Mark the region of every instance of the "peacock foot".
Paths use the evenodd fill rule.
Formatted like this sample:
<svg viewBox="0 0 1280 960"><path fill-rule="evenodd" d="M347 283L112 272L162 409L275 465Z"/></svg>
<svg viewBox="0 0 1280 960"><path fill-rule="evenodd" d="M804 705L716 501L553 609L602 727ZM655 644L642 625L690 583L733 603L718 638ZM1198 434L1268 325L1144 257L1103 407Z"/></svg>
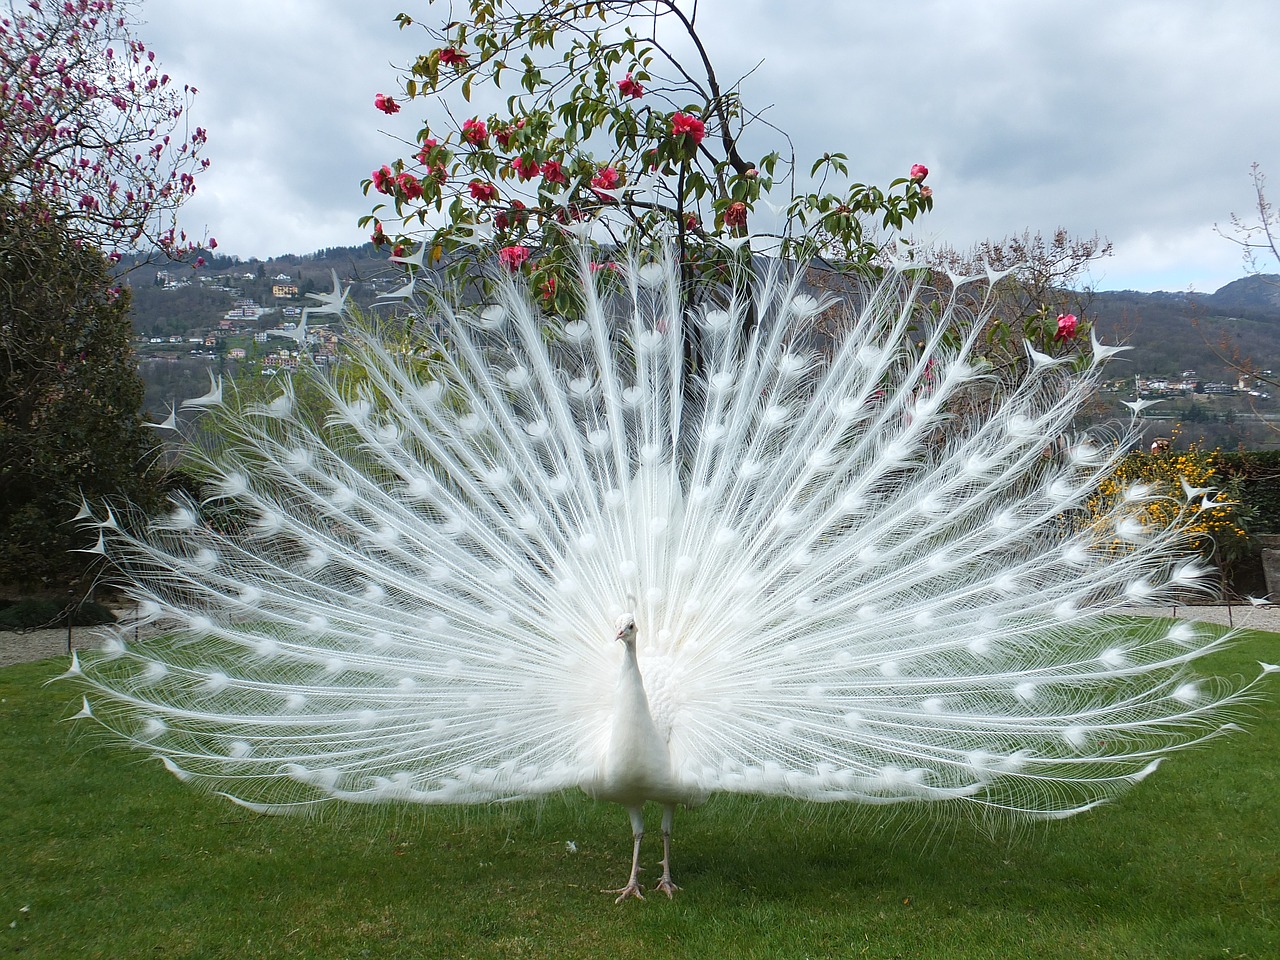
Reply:
<svg viewBox="0 0 1280 960"><path fill-rule="evenodd" d="M625 900L630 897L640 900L644 900L641 890L642 889L638 881L633 879L625 887L617 889L609 889L601 892L615 894L619 894L615 901L616 904L620 904Z"/></svg>
<svg viewBox="0 0 1280 960"><path fill-rule="evenodd" d="M669 899L673 899L674 893L681 889L668 877L662 877L655 886L655 889L666 894Z"/></svg>

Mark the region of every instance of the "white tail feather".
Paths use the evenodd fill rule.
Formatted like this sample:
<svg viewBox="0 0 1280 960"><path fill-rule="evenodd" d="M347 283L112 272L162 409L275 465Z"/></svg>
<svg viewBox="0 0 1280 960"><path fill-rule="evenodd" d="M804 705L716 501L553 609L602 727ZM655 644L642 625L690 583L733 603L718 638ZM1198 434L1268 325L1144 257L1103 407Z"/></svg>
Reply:
<svg viewBox="0 0 1280 960"><path fill-rule="evenodd" d="M644 693L672 765L664 789L689 800L716 790L870 802L960 798L993 809L1053 818L1088 808L1146 776L1169 750L1203 740L1243 692L1196 684L1187 667L1221 641L1123 615L1126 601L1153 602L1196 586L1201 572L1182 555L1194 503L1168 529L1148 525L1140 490L1099 521L1080 506L1129 446L1078 436L1072 422L1117 348L1093 343L1094 362L1078 375L1030 348L1031 368L1019 383L1001 383L974 352L984 318L943 299L930 323L918 290L894 278L853 309L815 300L792 273L770 272L756 288L707 291L708 306L683 314L677 264L665 258L581 278L581 314L548 320L513 282L486 308L438 306L445 332L404 355L366 329L353 329L350 362L363 376L356 394L317 377L326 408L311 416L288 387L278 400L223 417L231 440L208 465L209 500L181 503L133 534L102 521L102 548L125 570L143 623L173 626L135 642L124 624L107 655L84 662L96 719L164 760L169 769L254 809L279 810L329 797L355 801L473 802L541 794L595 782L608 749L622 650L611 641L618 616L634 613ZM828 351L812 333L818 312L846 310L843 338ZM701 350L694 379L683 379L689 326ZM313 312L340 309L345 295L336 282ZM219 382L188 408L225 406ZM216 505L221 529L199 519Z"/></svg>

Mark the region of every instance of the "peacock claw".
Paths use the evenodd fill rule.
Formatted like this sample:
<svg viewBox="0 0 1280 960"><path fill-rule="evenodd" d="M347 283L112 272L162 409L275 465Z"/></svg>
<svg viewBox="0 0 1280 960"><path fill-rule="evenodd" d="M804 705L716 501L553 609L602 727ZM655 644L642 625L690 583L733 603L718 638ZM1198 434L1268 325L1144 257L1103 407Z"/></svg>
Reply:
<svg viewBox="0 0 1280 960"><path fill-rule="evenodd" d="M669 899L674 899L674 893L681 889L668 878L663 878L659 880L654 889L665 893Z"/></svg>
<svg viewBox="0 0 1280 960"><path fill-rule="evenodd" d="M630 897L640 900L645 899L641 892L642 888L638 882L632 881L626 887L615 889L608 889L601 892L613 894L619 894L615 901L616 904L620 904L625 900Z"/></svg>

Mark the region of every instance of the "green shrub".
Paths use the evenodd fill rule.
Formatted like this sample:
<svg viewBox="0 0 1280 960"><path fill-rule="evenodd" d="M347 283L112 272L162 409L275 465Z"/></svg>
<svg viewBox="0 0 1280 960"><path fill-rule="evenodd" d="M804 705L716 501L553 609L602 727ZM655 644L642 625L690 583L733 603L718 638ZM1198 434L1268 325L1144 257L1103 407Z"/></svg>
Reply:
<svg viewBox="0 0 1280 960"><path fill-rule="evenodd" d="M1250 529L1253 534L1280 534L1280 451L1267 451L1245 451L1233 453L1219 452L1215 454L1218 473L1228 480L1239 479L1241 500L1252 510Z"/></svg>
<svg viewBox="0 0 1280 960"><path fill-rule="evenodd" d="M69 619L72 626L93 626L115 622L115 618L111 611L99 604L87 601L72 607L62 601L51 599L29 598L11 602L0 602L0 630L15 631L50 627L66 627Z"/></svg>

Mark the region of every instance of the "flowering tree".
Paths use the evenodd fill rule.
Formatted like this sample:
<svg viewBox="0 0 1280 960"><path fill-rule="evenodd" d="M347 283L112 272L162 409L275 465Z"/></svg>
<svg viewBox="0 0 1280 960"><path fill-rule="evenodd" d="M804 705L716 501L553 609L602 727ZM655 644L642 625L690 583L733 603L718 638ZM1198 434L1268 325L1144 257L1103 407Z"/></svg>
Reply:
<svg viewBox="0 0 1280 960"><path fill-rule="evenodd" d="M408 100L454 94L469 103L478 84L515 87L502 110L460 119L442 109L419 130L412 154L375 170L364 187L382 198L367 219L376 243L388 241L404 250L422 240L432 260L447 259L462 276L473 253L497 249L506 268L526 272L549 305L563 311L573 306L562 273L569 268L569 234L609 236L615 241L675 243L687 277L725 270L730 261L750 262L742 241L762 204L769 204L779 225L772 231L753 228L751 236L771 238L775 253L828 258L843 266L863 269L874 262L895 232L933 206L925 168L917 163L885 189L855 182L836 190L828 184L849 174L845 155L828 152L805 171L819 184L811 194L796 193L795 158L788 147L750 156L745 135L756 130L785 145L787 139L744 103L737 83L723 84L697 30L697 4L682 0L543 0L524 13L502 0L467 0L468 15L438 28L425 27L432 48L412 64L402 86ZM372 104L389 115L403 108L395 96L381 93ZM396 17L402 30L414 24L409 14Z"/></svg>
<svg viewBox="0 0 1280 960"><path fill-rule="evenodd" d="M155 62L155 55L134 37L132 7L126 0L7 0L7 15L0 14L0 190L42 216L57 218L72 235L102 248L134 247L145 240L174 255L192 248L175 224L175 210L195 189L195 177L209 162L200 156L206 137L204 129L187 127L186 114L196 91L189 86L177 87Z"/></svg>
<svg viewBox="0 0 1280 960"><path fill-rule="evenodd" d="M996 241L984 241L967 251L944 247L928 252L925 261L934 273L939 286L946 287L951 276L984 277L989 272L999 277L992 285L981 287L981 295L993 304L986 333L986 357L999 365L1024 364L1028 359L1023 342L1029 342L1038 350L1058 357L1076 352L1089 342L1090 322L1086 319L1094 294L1087 275L1091 264L1112 255L1112 244L1099 236L1075 237L1060 227L1050 236L1028 231Z"/></svg>

